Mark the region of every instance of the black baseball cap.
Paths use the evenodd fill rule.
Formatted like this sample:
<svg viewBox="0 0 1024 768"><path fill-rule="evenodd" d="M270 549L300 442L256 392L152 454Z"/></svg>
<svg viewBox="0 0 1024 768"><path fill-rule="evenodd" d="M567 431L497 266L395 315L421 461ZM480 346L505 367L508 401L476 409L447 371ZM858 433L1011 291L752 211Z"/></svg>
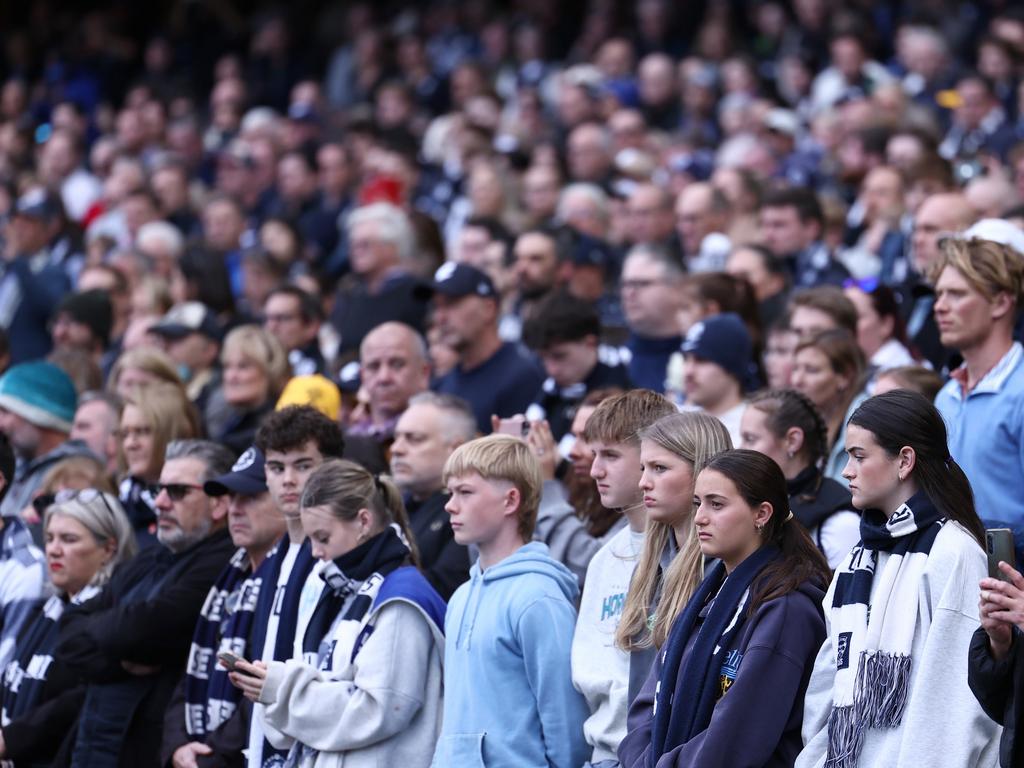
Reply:
<svg viewBox="0 0 1024 768"><path fill-rule="evenodd" d="M265 481L264 466L264 456L258 448L251 446L236 461L228 473L204 482L204 492L210 496L221 496L229 494L238 494L250 496L258 495L269 491Z"/></svg>
<svg viewBox="0 0 1024 768"><path fill-rule="evenodd" d="M160 321L151 328L151 332L173 339L180 339L192 333L200 333L214 340L219 341L221 337L221 328L213 313L205 304L195 301L181 303L172 307Z"/></svg>

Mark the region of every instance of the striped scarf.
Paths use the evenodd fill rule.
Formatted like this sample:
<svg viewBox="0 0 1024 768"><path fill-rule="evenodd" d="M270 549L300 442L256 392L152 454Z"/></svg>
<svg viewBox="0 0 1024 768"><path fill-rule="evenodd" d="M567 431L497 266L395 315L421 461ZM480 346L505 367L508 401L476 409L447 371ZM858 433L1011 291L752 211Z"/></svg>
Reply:
<svg viewBox="0 0 1024 768"><path fill-rule="evenodd" d="M909 696L912 665L911 653L917 619L920 582L931 547L945 520L926 494L920 492L898 508L889 519L879 510L865 510L861 523L861 540L837 571L831 613L831 638L835 653L836 673L833 690L833 708L828 719L828 747L825 768L853 768L857 765L867 729L898 728Z"/></svg>
<svg viewBox="0 0 1024 768"><path fill-rule="evenodd" d="M230 683L227 670L217 662L217 652L228 651L248 659L248 644L257 602L268 560L264 561L253 576L249 558L244 548L238 548L211 588L197 621L188 658L185 688L185 723L188 736L200 741L219 727L233 715L240 699L240 691Z"/></svg>

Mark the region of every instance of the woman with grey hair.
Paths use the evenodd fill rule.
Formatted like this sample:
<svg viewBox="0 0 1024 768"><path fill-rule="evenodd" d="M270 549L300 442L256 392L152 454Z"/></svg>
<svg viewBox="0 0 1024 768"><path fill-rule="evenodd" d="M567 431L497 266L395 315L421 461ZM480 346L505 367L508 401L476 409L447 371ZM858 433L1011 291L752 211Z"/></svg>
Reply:
<svg viewBox="0 0 1024 768"><path fill-rule="evenodd" d="M45 554L54 594L36 607L37 615L28 621L19 639L15 655L4 671L0 695L0 759L19 766L49 765L57 753L66 734L72 730L85 696L85 688L74 671L53 658L60 639L59 620L63 614L97 595L118 566L135 555L137 546L133 528L116 496L93 489L60 492L44 514Z"/></svg>

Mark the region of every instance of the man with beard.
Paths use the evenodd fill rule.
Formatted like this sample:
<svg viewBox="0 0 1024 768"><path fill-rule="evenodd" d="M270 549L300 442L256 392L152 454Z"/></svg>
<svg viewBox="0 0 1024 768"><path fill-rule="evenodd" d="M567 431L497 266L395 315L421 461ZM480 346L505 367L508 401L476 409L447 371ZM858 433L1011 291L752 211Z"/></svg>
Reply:
<svg viewBox="0 0 1024 768"><path fill-rule="evenodd" d="M518 293L515 311L521 323L525 322L541 300L564 285L571 273L572 268L570 263L562 258L555 235L550 229L531 229L520 234L513 244L513 267Z"/></svg>
<svg viewBox="0 0 1024 768"><path fill-rule="evenodd" d="M524 412L543 382L543 373L535 360L519 345L501 341L498 331L499 302L493 283L486 274L470 265L447 262L437 270L430 288L434 298L434 325L439 331L442 342L456 352L458 361L454 368L432 385L433 390L462 397L471 404L480 432L491 432L490 416L507 417Z"/></svg>

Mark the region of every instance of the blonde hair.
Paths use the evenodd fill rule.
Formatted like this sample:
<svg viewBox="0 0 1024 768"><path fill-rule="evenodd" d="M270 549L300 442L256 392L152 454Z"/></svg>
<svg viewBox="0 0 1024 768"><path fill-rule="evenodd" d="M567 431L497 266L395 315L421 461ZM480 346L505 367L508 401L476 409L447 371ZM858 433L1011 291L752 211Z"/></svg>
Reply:
<svg viewBox="0 0 1024 768"><path fill-rule="evenodd" d="M155 382L136 388L126 396L121 418L129 405L138 409L152 431L153 444L150 460L149 474L154 476L158 474L163 464L167 445L172 441L199 437L201 431L198 417L194 407L180 387L164 382ZM127 467L123 451L123 441L119 440L118 451L119 464L123 473Z"/></svg>
<svg viewBox="0 0 1024 768"><path fill-rule="evenodd" d="M258 325L249 324L237 327L228 333L224 340L221 355L222 365L230 353L235 352L253 362L262 368L267 378L270 399L275 400L292 374L287 354L277 338Z"/></svg>
<svg viewBox="0 0 1024 768"><path fill-rule="evenodd" d="M930 280L934 286L945 267L955 268L973 288L991 301L999 293L1007 292L1017 307L1021 306L1024 295L1024 258L1012 248L993 241L974 238L967 240L956 238L945 238L940 245L940 253L929 272Z"/></svg>
<svg viewBox="0 0 1024 768"><path fill-rule="evenodd" d="M50 521L54 515L62 515L75 520L85 527L101 547L112 541L116 544L114 553L110 560L99 568L88 585L101 586L106 584L113 572L119 564L133 557L137 550L137 545L135 533L117 497L110 493L100 491L87 502L83 501L78 494L66 501L52 504L44 512L43 531L47 530Z"/></svg>
<svg viewBox="0 0 1024 768"><path fill-rule="evenodd" d="M102 463L92 455L77 455L68 457L57 462L46 472L40 485L40 492L44 494L54 493L62 489L75 488L79 489L92 488L108 493L115 493L115 489Z"/></svg>
<svg viewBox="0 0 1024 768"><path fill-rule="evenodd" d="M622 616L616 632L616 642L622 650L631 651L664 644L674 620L682 611L703 578L703 558L692 524L687 539L679 543L679 551L663 574L660 569L662 555L673 533L673 527L667 524L648 520L643 550L631 581ZM713 456L732 447L728 431L718 419L702 412L686 412L667 415L640 432L641 441L649 441L678 456L693 466L694 479ZM648 615L653 606L654 614Z"/></svg>
<svg viewBox="0 0 1024 768"><path fill-rule="evenodd" d="M107 388L111 393L116 393L118 380L125 369L130 368L135 368L146 371L161 381L176 385L184 392L185 388L173 362L165 353L155 347L143 346L127 351L120 355L114 364L109 375Z"/></svg>
<svg viewBox="0 0 1024 768"><path fill-rule="evenodd" d="M443 481L446 485L450 478L476 474L485 480L510 482L519 492L520 500L517 512L519 533L524 542L531 541L534 532L543 484L543 477L537 460L525 442L511 435L494 434L472 440L458 447L446 461L443 472Z"/></svg>
<svg viewBox="0 0 1024 768"><path fill-rule="evenodd" d="M419 556L400 491L388 475L374 475L357 463L343 459L329 459L319 466L310 476L302 492L300 503L300 508L326 507L335 518L345 521L354 520L361 509L368 509L375 518L375 534L393 524L398 524L410 552L410 557L414 565L419 566Z"/></svg>

